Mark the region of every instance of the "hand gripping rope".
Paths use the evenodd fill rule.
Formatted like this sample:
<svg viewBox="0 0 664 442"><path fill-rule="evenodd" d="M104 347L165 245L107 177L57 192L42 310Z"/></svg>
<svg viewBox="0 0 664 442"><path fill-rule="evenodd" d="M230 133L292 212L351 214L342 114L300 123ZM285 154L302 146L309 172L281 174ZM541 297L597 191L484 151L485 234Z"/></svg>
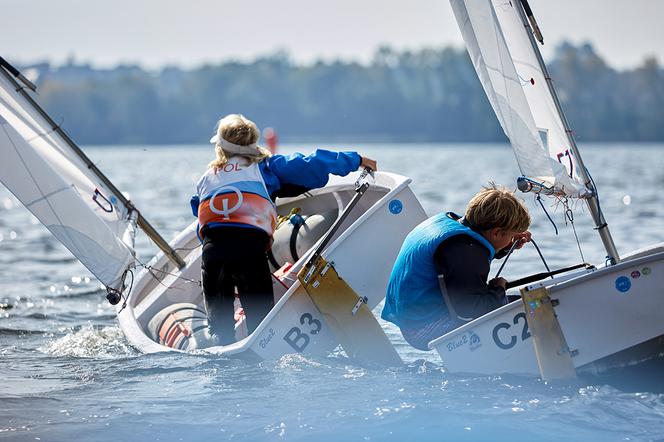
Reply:
<svg viewBox="0 0 664 442"><path fill-rule="evenodd" d="M593 268L593 266L584 262L583 263L551 271L546 262L540 249L531 237L531 242L535 247L547 271L524 277L507 283L506 285L506 289L516 287L538 281L545 278L550 277L553 279L555 275L582 268ZM515 241L511 246L509 251L494 278L498 278L511 254L515 249L519 241Z"/></svg>

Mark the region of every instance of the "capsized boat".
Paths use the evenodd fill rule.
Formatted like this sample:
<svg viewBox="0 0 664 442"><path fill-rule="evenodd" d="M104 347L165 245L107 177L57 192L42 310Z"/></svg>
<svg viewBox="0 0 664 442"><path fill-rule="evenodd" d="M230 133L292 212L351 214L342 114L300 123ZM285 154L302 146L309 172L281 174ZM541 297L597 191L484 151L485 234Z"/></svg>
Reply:
<svg viewBox="0 0 664 442"><path fill-rule="evenodd" d="M362 307L370 311L384 299L389 274L404 237L419 223L426 218L425 212L409 187L410 179L392 173L375 172L375 180L352 208L346 210L355 197L358 172L345 177L333 177L325 188L313 190L298 197L278 200L278 214L289 218L276 230L272 261L281 269L272 276L276 305L251 336L246 336L241 317L236 329L237 342L231 345L207 347L206 351L222 354L242 354L263 359L274 359L288 353L303 353L309 355L324 355L341 343L347 353L351 347L370 337L352 325L342 327L337 312L329 314L305 288L303 271L328 231L325 219L330 219L339 227L327 240L328 244L320 253L356 295L342 307L336 306L345 290L336 286L329 295L337 308L349 318L358 317L353 311L360 301ZM207 346L203 296L200 285L201 246L196 234L197 223L193 223L171 242L171 247L179 252L186 264L181 270L163 253L156 256L137 277L126 307L118 313L119 323L129 341L137 348L147 353L167 350L171 347L196 348L200 342ZM165 319L183 308L195 309L202 336L191 341L185 334L197 330L195 325L181 332ZM357 354L356 358L376 361L381 358ZM346 346L342 344L347 334L354 336ZM299 256L300 243L304 243L305 251ZM380 336L383 332L373 329Z"/></svg>
<svg viewBox="0 0 664 442"><path fill-rule="evenodd" d="M542 35L527 0L450 0L473 64L491 105L512 145L522 176L516 181L520 190L555 198L566 204L568 199L579 198L585 200L607 254L607 262L597 266L586 265L572 266L570 271L548 271L515 284L521 287L522 302L513 302L472 321L429 343L429 347L437 350L449 372L497 374L506 373L539 375L545 379L573 377L578 373L600 373L610 369L638 363L664 354L664 242L619 256L600 206L596 187L582 160L536 42L543 42Z"/></svg>
<svg viewBox="0 0 664 442"><path fill-rule="evenodd" d="M270 259L274 272L273 282L276 305L255 331L247 337L240 298L237 313L236 344L218 347L208 331L200 279L201 249L194 222L168 243L159 233L34 100L30 92L36 87L4 59L0 59L0 180L106 288L108 301L116 305L120 326L130 343L142 352L201 350L264 359L277 358L286 353L325 354L340 345L348 356L361 361L398 364L400 359L371 311L384 298L389 273L405 235L427 216L409 186L411 179L395 174L377 171L372 178L358 172L342 178L334 176L325 188L313 190L297 197L277 200L277 208L284 221L275 233ZM145 265L135 258L134 241L137 228L141 228L162 251Z"/></svg>

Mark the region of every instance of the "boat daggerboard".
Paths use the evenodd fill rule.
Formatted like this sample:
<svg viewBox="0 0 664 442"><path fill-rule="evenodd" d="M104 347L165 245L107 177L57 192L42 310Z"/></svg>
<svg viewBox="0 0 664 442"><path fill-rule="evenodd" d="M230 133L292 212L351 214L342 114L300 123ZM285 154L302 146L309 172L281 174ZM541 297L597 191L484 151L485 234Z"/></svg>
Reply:
<svg viewBox="0 0 664 442"><path fill-rule="evenodd" d="M474 67L494 111L514 150L519 167L524 176L549 188L555 189L558 194L574 197L584 196L589 193L580 175L565 128L528 35L529 30L525 28L520 13L516 8L520 8L519 0L450 0Z"/></svg>
<svg viewBox="0 0 664 442"><path fill-rule="evenodd" d="M530 290L526 287L520 290L530 332L532 336L534 350L542 379L547 381L561 379L568 379L576 377L576 371L572 360L572 356L563 332L556 316L553 303L546 288L542 287Z"/></svg>
<svg viewBox="0 0 664 442"><path fill-rule="evenodd" d="M89 172L85 164L31 103L20 92L22 86L14 80L8 71L0 66L0 172L0 180L23 204L61 243L108 288L121 289L123 274L134 263L133 250L122 239L126 232L133 231L128 211L95 175Z"/></svg>
<svg viewBox="0 0 664 442"><path fill-rule="evenodd" d="M364 363L376 363L387 366L400 366L403 362L365 301L341 278L334 267L333 263L329 263L320 256L302 268L298 275L298 279L318 309L349 358Z"/></svg>

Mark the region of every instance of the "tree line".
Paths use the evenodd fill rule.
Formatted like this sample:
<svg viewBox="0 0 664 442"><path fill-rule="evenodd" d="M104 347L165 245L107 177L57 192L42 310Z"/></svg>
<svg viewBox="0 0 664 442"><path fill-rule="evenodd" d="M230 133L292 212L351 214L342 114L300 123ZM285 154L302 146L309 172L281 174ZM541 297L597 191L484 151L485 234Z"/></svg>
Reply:
<svg viewBox="0 0 664 442"><path fill-rule="evenodd" d="M211 135L219 117L229 113L241 113L256 121L260 127L274 126L284 142L300 140L434 142L475 141L503 141L505 137L490 107L465 50L450 48L398 52L388 47L378 48L370 64L336 61L299 65L291 61L287 53L280 52L248 62L229 61L186 70L171 65L156 72L124 65L111 69L97 69L73 61L59 67L44 63L21 67L38 73L39 100L57 121L62 119L64 128L81 144L159 144L204 143ZM577 46L562 44L548 65L567 115L578 139L582 141L663 141L664 135L664 71L654 59L647 59L638 67L627 70L612 69L588 44Z"/></svg>

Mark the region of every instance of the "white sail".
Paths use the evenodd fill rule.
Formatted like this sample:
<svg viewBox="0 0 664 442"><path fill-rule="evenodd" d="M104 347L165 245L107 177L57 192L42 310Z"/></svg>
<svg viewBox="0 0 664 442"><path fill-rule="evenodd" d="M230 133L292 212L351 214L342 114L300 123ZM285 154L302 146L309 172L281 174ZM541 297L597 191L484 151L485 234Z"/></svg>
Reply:
<svg viewBox="0 0 664 442"><path fill-rule="evenodd" d="M517 8L522 6L516 0L450 0L456 18L474 66L489 100L514 150L519 167L524 176L568 196L585 196L589 192L579 175L564 126L528 36L529 29L525 27Z"/></svg>
<svg viewBox="0 0 664 442"><path fill-rule="evenodd" d="M129 227L128 210L122 206L96 175L89 171L84 162L58 133L51 128L46 120L17 90L17 85L6 71L0 67L0 181L107 287L119 288L125 271L134 261L133 252L121 239Z"/></svg>

